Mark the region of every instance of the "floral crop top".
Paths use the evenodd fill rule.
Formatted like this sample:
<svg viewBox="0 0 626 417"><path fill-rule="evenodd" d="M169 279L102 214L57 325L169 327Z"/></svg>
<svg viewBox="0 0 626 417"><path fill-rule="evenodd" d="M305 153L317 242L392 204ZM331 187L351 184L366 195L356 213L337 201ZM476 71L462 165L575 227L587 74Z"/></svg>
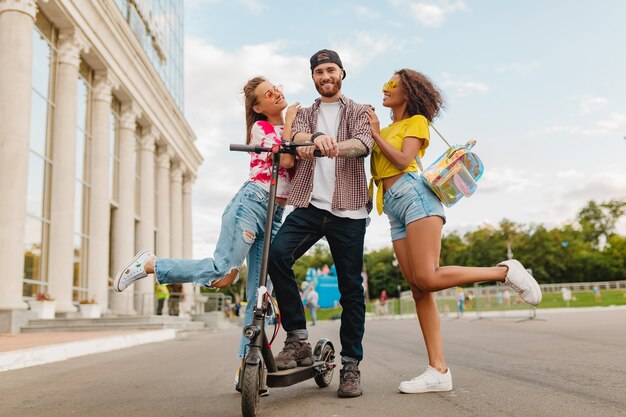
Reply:
<svg viewBox="0 0 626 417"><path fill-rule="evenodd" d="M258 121L253 124L251 131L250 145L258 145L264 147L270 147L274 145L282 143L283 126L274 126L266 121ZM257 184L269 193L270 186L272 161L267 152L263 153L251 153L249 180ZM295 173L294 169L281 168L279 168L276 197L287 198L291 188L291 183Z"/></svg>

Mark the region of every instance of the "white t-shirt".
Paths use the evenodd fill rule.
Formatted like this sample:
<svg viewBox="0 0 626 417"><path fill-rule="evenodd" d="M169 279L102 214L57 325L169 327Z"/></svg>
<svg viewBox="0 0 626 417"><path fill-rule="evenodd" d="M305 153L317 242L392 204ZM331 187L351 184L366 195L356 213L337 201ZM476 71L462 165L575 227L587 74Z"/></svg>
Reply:
<svg viewBox="0 0 626 417"><path fill-rule="evenodd" d="M332 210L332 199L334 194L336 177L335 176L335 159L331 159L326 157L320 157L316 159L315 165L313 189L311 197L311 204L320 209L331 212L334 216L355 219L362 219L368 217L367 207L363 207L357 210ZM340 121L339 113L341 104L339 101L330 103L321 102L317 122L317 130L336 139Z"/></svg>

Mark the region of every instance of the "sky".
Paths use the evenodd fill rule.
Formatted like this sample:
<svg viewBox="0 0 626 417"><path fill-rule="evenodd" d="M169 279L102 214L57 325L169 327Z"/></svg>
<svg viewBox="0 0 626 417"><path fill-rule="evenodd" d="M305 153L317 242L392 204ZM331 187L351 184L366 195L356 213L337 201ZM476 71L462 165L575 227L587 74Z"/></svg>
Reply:
<svg viewBox="0 0 626 417"><path fill-rule="evenodd" d="M245 124L242 88L248 79L261 74L274 83L283 85L287 100L309 106L318 96L310 76L309 57L324 47L338 51L347 74L341 91L355 101L375 105L382 127L390 123L388 110L381 106L381 87L399 69L410 68L426 74L444 93L447 107L433 123L449 142L460 145L473 138L478 142L474 149L486 167L475 194L447 210L447 221L443 233L463 233L487 225L497 226L503 218L525 225L540 224L554 228L574 221L579 210L590 200L626 199L626 37L624 31L625 2L620 0L586 1L573 0L481 1L397 0L355 1L185 0L185 115L197 136L196 144L205 159L193 189L194 257L211 257L217 240L223 209L248 176L249 155L229 151L228 144L245 142ZM387 217L372 213L365 240L366 252L391 246ZM447 147L432 131L431 143L423 160L428 167ZM626 235L626 220L622 218L617 231ZM369 157L365 167L369 179Z"/></svg>

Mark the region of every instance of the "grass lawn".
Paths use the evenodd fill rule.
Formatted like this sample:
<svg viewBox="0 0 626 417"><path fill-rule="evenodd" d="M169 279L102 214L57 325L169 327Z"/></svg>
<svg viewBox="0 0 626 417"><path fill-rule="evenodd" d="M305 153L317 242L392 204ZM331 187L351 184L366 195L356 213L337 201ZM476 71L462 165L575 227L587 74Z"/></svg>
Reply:
<svg viewBox="0 0 626 417"><path fill-rule="evenodd" d="M596 301L592 291L580 291L572 293L573 297L568 306L572 308L581 307L608 306L617 305L626 305L626 296L624 290L605 290L601 292L601 299ZM568 307L559 291L554 293L544 293L542 302L538 308L561 308ZM327 320L340 317L342 311L341 307L333 308L318 309L317 314L317 320ZM481 310L483 311L500 309L494 296L488 301L481 298ZM456 312L456 302L451 299L437 299L437 303L441 312L447 304L450 312ZM512 296L511 301L512 305L503 309L528 309L528 304L516 302L517 298ZM415 311L412 300L403 300L402 307L404 313ZM389 314L397 314L397 299L389 300ZM465 311L476 311L476 299L469 307L466 303ZM366 307L366 312L374 312L374 302L369 302ZM310 321L309 310L305 308L307 320Z"/></svg>

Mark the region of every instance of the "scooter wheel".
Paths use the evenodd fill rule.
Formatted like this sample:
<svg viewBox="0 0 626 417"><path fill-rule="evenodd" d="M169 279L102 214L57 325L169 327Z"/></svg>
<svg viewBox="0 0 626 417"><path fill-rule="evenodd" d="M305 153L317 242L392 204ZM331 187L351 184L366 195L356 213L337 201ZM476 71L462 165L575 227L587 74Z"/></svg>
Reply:
<svg viewBox="0 0 626 417"><path fill-rule="evenodd" d="M316 383L320 388L324 388L330 385L334 372L334 368L330 368L323 373L318 375L314 378ZM332 362L334 358L334 348L329 344L324 345L324 346L320 356L321 359L329 360Z"/></svg>
<svg viewBox="0 0 626 417"><path fill-rule="evenodd" d="M259 399L260 370L258 365L250 365L246 364L244 368L242 378L242 411L243 417L255 417L257 412Z"/></svg>

